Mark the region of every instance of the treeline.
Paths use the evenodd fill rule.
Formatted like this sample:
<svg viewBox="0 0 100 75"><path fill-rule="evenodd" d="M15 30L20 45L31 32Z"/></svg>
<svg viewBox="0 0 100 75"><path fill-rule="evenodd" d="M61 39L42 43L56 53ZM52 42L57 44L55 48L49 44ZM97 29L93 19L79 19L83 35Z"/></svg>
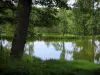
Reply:
<svg viewBox="0 0 100 75"><path fill-rule="evenodd" d="M98 0L93 0L95 1L87 0L83 0L85 1L79 0L78 0L74 3L73 8L69 9L62 8L58 8L42 7L43 8L32 7L30 21L30 23L28 31L29 34L27 35L34 35L39 33L40 34L49 33L62 34L66 34L81 35L85 35L83 36L90 35L99 35L100 31L100 5L99 7L100 1ZM10 24L8 21L4 23L2 23L2 32L3 30L6 34L7 35L12 35L14 31L14 21L13 23L11 19ZM15 12L10 9L6 9L7 14L6 16L15 18ZM0 14L0 15L4 15L5 14Z"/></svg>
<svg viewBox="0 0 100 75"><path fill-rule="evenodd" d="M87 0L81 1L83 0L77 0L75 3L73 8L69 9L62 8L58 9L60 8L56 9L52 8L53 9L43 8L35 8L39 10L41 10L39 11L40 13L38 13L36 9L36 11L33 10L34 13L35 11L35 15L33 12L32 15L35 16L34 19L31 20L34 22L36 23L31 25L35 25L34 30L34 33L41 33L39 34L49 33L54 34L52 33L59 34L66 34L81 35L85 35L83 36L90 35L99 35L100 33L100 7L99 8L100 1L98 0ZM28 29L31 30L29 29L33 30L34 29L31 29L32 26ZM47 10L46 12L44 11ZM42 11L42 13L40 12L41 11ZM37 20L39 21L36 21Z"/></svg>

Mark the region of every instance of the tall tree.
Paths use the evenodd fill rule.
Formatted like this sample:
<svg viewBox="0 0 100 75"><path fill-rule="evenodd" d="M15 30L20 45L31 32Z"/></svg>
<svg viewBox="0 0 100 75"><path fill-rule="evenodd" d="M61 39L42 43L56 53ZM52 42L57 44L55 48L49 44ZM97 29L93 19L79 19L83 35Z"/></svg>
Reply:
<svg viewBox="0 0 100 75"><path fill-rule="evenodd" d="M31 10L31 8L32 0L19 0L18 3L17 15L16 20L17 20L16 24L16 28L13 40L12 45L11 51L10 55L16 58L17 59L21 59L23 55L25 43L26 41L27 31L29 23L29 18Z"/></svg>
<svg viewBox="0 0 100 75"><path fill-rule="evenodd" d="M14 19L13 17L8 15L10 13L6 10L12 10L10 11L14 12L16 8L15 7L13 3L9 0L0 0L0 24L3 24L7 22L11 23Z"/></svg>
<svg viewBox="0 0 100 75"><path fill-rule="evenodd" d="M91 0L87 0L81 1L83 0L77 0L73 9L74 23L76 27L76 30L77 34L81 34L85 35L89 34L89 29L88 29L91 22L89 22L91 18L92 12L92 5Z"/></svg>
<svg viewBox="0 0 100 75"><path fill-rule="evenodd" d="M17 20L15 33L14 36L12 44L11 53L10 55L16 58L17 59L21 59L23 55L25 43L26 41L27 31L29 24L29 19L31 8L32 0L19 0L18 3L17 17L16 21ZM64 1L60 0L59 0L60 2L62 2L62 6L61 7L65 5L66 8L67 6L66 2L67 0ZM50 0L48 0L50 4L51 5L50 6L49 5L49 4L46 5L50 8L52 3L55 4L52 2L51 3L52 0ZM43 5L44 4L45 4L47 0L41 0ZM58 0L53 0L57 2ZM58 3L61 4L59 2L55 5L57 5Z"/></svg>
<svg viewBox="0 0 100 75"><path fill-rule="evenodd" d="M9 17L9 11L14 12L15 10L14 4L9 0L0 0L0 39L2 40L2 35L1 35L3 32L3 28L5 25L3 24L9 23L13 23L14 22L14 18L10 15ZM0 43L1 49L0 50L2 50L2 42L1 40Z"/></svg>

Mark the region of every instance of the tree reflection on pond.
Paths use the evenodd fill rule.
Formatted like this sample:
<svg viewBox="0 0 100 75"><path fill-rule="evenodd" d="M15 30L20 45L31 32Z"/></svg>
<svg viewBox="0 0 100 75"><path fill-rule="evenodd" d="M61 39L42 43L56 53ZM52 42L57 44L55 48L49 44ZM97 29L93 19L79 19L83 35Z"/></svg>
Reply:
<svg viewBox="0 0 100 75"><path fill-rule="evenodd" d="M67 60L85 60L96 63L100 63L100 41L97 39L77 39L79 40L65 41L60 41L62 40L56 41L35 41L27 42L24 49L25 49L25 53L29 54L30 56L34 56L42 59L43 60L52 59ZM11 47L11 42L10 42L6 40L2 40L3 47L7 47L5 48L10 49Z"/></svg>

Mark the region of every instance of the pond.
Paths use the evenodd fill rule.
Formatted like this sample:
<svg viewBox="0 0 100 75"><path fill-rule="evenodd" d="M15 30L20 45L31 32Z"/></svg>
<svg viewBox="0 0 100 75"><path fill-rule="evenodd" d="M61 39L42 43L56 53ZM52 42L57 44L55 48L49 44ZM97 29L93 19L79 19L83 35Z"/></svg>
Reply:
<svg viewBox="0 0 100 75"><path fill-rule="evenodd" d="M96 63L100 64L100 40L98 39L77 39L79 40L75 40L61 41L63 40L55 41L43 41L45 40L40 41L36 40L36 41L27 42L25 45L25 53L29 54L29 55L37 57L42 59L43 60L52 59L67 60L85 60ZM2 40L2 44L4 48L5 47L9 49L11 48L11 42L5 39L6 40Z"/></svg>

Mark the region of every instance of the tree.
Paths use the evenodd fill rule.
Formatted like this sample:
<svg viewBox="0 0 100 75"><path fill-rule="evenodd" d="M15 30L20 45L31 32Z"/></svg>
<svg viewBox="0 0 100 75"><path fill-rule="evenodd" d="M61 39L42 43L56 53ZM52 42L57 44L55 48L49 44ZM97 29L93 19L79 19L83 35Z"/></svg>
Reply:
<svg viewBox="0 0 100 75"><path fill-rule="evenodd" d="M99 29L100 31L99 27L100 23L99 25L99 14L98 16L100 9L99 11L98 6L100 1L98 0L87 0L81 1L83 0L77 0L74 6L73 11L73 15L74 19L73 19L76 31L76 34L90 35L94 35L93 36L97 34L99 34Z"/></svg>
<svg viewBox="0 0 100 75"><path fill-rule="evenodd" d="M14 19L13 17L8 15L9 13L10 12L6 10L11 10L13 13L16 9L16 8L13 3L9 0L0 0L0 24L3 24L7 22L12 23Z"/></svg>
<svg viewBox="0 0 100 75"><path fill-rule="evenodd" d="M57 22L55 22L59 20L58 19L56 16L58 11L56 10L58 9L48 7L44 8L40 8L32 7L32 9L30 19L30 24L34 25L35 27L39 26L40 27L53 27L51 26L56 25Z"/></svg>
<svg viewBox="0 0 100 75"><path fill-rule="evenodd" d="M94 37L97 33L98 34L99 29L98 31L99 25L100 25L98 21L99 21L98 17L99 19L99 15L98 14L100 13L100 9L99 6L100 0L92 0L92 16L91 14L92 20L92 34ZM98 16L97 17L97 15L98 15Z"/></svg>
<svg viewBox="0 0 100 75"><path fill-rule="evenodd" d="M91 7L92 7L91 0L87 0L81 1L83 0L77 0L73 9L73 14L74 20L73 18L74 24L76 27L75 26L76 32L76 34L80 34L87 35L89 33L88 30L89 25L88 22L90 21L91 17L92 10Z"/></svg>
<svg viewBox="0 0 100 75"><path fill-rule="evenodd" d="M17 17L16 20L17 20L16 25L16 29L14 35L13 41L12 44L11 53L10 54L11 56L16 58L17 59L21 59L23 55L25 43L26 41L27 31L29 24L29 20L31 9L32 0L19 0L18 3ZM58 1L62 2L65 6L67 4L63 2L67 1L66 0L64 1L60 0ZM52 4L52 2L50 1L53 1L51 0L49 0L50 4ZM46 0L41 0L46 3L43 3L43 4L47 3L44 1ZM52 6L49 6L49 4L47 4L48 7L50 7ZM59 0L55 0L54 1L58 2L57 1Z"/></svg>
<svg viewBox="0 0 100 75"><path fill-rule="evenodd" d="M10 1L4 0L0 0L0 39L2 40L2 35L1 35L3 31L3 27L6 26L3 24L12 23L14 22L14 18L10 15L9 16L9 11L14 12L15 10L14 4L11 4L13 3L9 0ZM2 51L2 41L0 43L1 49Z"/></svg>
<svg viewBox="0 0 100 75"><path fill-rule="evenodd" d="M68 32L68 18L67 20L68 16L68 11L65 9L60 9L58 14L59 20L59 29L60 33L64 36L64 34Z"/></svg>
<svg viewBox="0 0 100 75"><path fill-rule="evenodd" d="M60 42L59 43L57 42L52 42L52 44L56 50L61 50L62 51L60 55L60 60L65 60L65 56L66 52L65 45L64 41Z"/></svg>
<svg viewBox="0 0 100 75"><path fill-rule="evenodd" d="M19 0L18 3L17 16L16 21L17 19L16 25L16 29L13 40L12 45L11 51L10 55L16 58L17 59L21 59L23 55L25 43L26 41L27 31L29 23L29 18L31 10L31 8L32 0Z"/></svg>

